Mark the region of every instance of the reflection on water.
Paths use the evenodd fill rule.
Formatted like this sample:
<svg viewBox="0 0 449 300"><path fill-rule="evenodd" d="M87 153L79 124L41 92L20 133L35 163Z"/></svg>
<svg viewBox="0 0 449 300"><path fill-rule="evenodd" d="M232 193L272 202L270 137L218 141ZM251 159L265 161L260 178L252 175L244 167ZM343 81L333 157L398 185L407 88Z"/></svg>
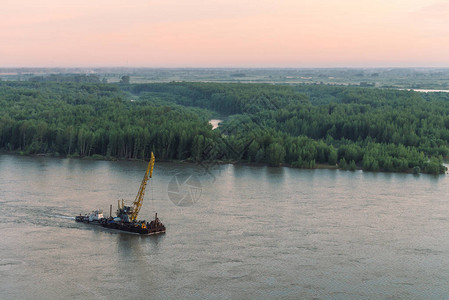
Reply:
<svg viewBox="0 0 449 300"><path fill-rule="evenodd" d="M125 294L135 298L317 298L448 298L449 264L449 227L448 176L438 176L354 172L335 170L307 170L253 166L226 165L212 170L215 180L198 165L157 163L141 211L141 218L150 218L156 210L167 227L166 235L142 237L73 222L73 216L97 208L107 211L121 198L133 200L146 167L146 162L113 162L0 155L0 207L2 211L0 249L0 299L32 298L108 298ZM201 198L190 207L175 206L168 196L168 184L175 174L194 174L201 182Z"/></svg>

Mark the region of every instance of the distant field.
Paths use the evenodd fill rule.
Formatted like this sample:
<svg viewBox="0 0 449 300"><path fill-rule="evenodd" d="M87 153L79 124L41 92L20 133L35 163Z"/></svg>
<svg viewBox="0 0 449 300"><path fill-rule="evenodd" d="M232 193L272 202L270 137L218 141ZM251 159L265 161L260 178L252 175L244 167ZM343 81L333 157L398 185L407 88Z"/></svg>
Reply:
<svg viewBox="0 0 449 300"><path fill-rule="evenodd" d="M190 69L186 68L180 69L123 68L31 68L9 69L2 68L0 72L0 80L26 81L34 76L45 76L51 74L73 74L96 75L102 80L104 79L111 83L119 82L123 75L130 75L130 83L176 82L180 81L197 82L225 82L248 83L295 84L318 84L341 85L351 85L367 87L381 87L439 90L449 90L449 69L425 68L345 68L287 69Z"/></svg>

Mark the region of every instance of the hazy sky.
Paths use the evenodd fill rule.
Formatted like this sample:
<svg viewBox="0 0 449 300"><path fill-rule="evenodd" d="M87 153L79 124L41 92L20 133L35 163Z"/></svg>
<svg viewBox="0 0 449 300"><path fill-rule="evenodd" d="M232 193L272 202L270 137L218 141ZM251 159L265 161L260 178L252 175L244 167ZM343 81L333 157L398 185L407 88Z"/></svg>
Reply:
<svg viewBox="0 0 449 300"><path fill-rule="evenodd" d="M410 66L449 67L449 0L242 0L75 0L1 0L0 17L0 67L83 67L96 66L177 67L396 67Z"/></svg>

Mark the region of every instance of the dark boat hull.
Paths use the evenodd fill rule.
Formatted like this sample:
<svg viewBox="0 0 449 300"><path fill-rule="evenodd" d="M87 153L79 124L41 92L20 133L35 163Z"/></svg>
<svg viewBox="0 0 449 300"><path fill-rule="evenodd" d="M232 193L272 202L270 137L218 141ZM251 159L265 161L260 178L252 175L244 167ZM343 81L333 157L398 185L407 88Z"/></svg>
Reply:
<svg viewBox="0 0 449 300"><path fill-rule="evenodd" d="M111 229L133 233L144 235L148 235L159 234L165 233L166 230L164 225L156 226L148 226L151 224L147 223L144 227L141 223L135 223L117 222L106 219L103 219L91 221L85 216L76 216L75 219L78 222L100 226L106 228Z"/></svg>
<svg viewBox="0 0 449 300"><path fill-rule="evenodd" d="M107 223L101 224L101 226L106 228L135 233L146 235L165 233L165 226L161 226L153 228L143 228L133 223L127 223L109 222L105 222Z"/></svg>

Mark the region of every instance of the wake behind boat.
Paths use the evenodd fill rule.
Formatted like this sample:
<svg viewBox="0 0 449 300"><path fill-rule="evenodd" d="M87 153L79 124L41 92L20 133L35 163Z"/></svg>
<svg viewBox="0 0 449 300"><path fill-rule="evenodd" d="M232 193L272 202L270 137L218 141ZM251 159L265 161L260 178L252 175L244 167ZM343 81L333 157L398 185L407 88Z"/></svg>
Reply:
<svg viewBox="0 0 449 300"><path fill-rule="evenodd" d="M153 234L165 233L166 229L155 213L155 218L149 222L142 220L136 220L143 202L146 186L150 177L151 179L155 160L154 154L151 152L151 158L144 177L141 183L139 190L133 203L131 206L126 206L123 199L118 201L118 206L116 214L116 217L112 217L112 204L110 207L110 217L105 218L101 209L95 210L88 214L76 216L75 221L94 225L98 225L107 228L129 232L148 235Z"/></svg>

